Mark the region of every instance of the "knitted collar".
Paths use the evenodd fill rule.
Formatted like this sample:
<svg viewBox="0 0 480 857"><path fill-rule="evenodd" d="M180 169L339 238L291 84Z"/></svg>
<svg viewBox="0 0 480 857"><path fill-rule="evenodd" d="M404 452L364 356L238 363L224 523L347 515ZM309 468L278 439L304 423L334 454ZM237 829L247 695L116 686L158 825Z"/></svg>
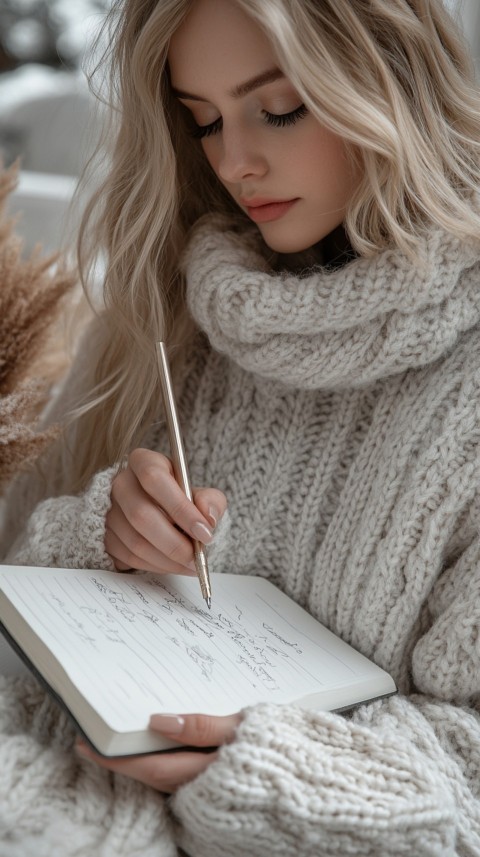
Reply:
<svg viewBox="0 0 480 857"><path fill-rule="evenodd" d="M302 389L334 389L356 387L435 361L453 347L461 334L478 323L480 316L480 246L467 246L454 237L439 231L431 233L425 242L425 264L416 267L399 251L387 249L372 259L356 258L339 270L312 269L300 276L272 271L258 249L258 241L251 235L241 237L232 231L225 231L214 217L204 218L195 226L184 257L188 305L195 320L208 337L213 348L256 375Z"/></svg>

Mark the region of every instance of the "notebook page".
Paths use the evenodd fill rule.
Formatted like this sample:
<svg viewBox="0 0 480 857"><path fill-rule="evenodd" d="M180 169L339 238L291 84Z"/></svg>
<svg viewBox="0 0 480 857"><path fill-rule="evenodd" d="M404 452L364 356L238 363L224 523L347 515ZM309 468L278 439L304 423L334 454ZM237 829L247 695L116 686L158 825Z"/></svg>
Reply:
<svg viewBox="0 0 480 857"><path fill-rule="evenodd" d="M226 714L259 701L288 702L327 687L351 683L370 669L379 669L343 643L262 578L212 574L212 611L205 608L196 578L142 574L126 575L100 571L16 568L0 570L0 586L51 650L74 682L111 727L120 732L145 728L151 712L196 712Z"/></svg>

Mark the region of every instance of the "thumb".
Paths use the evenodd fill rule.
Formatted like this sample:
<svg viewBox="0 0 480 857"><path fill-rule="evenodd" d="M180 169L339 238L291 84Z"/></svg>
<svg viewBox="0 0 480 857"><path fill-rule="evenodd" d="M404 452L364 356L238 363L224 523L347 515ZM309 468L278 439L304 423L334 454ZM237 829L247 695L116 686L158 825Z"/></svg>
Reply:
<svg viewBox="0 0 480 857"><path fill-rule="evenodd" d="M197 747L216 747L234 740L236 730L242 719L242 711L234 714L223 716L212 716L201 714L171 715L159 714L153 714L150 719L150 728L163 734L174 738L180 743Z"/></svg>
<svg viewBox="0 0 480 857"><path fill-rule="evenodd" d="M227 508L227 500L224 494L220 490L213 488L197 488L193 490L193 500L198 509L204 515L211 525L215 528L224 514Z"/></svg>

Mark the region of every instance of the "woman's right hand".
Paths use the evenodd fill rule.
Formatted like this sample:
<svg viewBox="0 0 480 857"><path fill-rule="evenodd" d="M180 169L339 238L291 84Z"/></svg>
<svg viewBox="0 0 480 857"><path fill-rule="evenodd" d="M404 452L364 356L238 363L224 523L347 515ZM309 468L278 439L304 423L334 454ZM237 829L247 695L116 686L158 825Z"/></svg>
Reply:
<svg viewBox="0 0 480 857"><path fill-rule="evenodd" d="M225 511L227 504L225 495L215 488L198 488L193 490L194 502L190 502L174 478L172 461L160 453L138 447L129 455L127 467L114 478L111 494L111 506L106 519L105 548L118 570L137 568L160 573L195 574L192 538L208 545L212 539L214 527Z"/></svg>

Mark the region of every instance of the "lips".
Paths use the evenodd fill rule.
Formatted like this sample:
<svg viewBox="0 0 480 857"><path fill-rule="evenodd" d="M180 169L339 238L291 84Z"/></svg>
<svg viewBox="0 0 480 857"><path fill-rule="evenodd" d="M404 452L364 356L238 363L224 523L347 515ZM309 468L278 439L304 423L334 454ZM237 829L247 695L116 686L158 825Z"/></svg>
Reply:
<svg viewBox="0 0 480 857"><path fill-rule="evenodd" d="M293 205L298 201L298 198L280 201L257 197L250 200L240 199L241 204L245 207L250 218L256 222L269 222L278 219L288 212Z"/></svg>

